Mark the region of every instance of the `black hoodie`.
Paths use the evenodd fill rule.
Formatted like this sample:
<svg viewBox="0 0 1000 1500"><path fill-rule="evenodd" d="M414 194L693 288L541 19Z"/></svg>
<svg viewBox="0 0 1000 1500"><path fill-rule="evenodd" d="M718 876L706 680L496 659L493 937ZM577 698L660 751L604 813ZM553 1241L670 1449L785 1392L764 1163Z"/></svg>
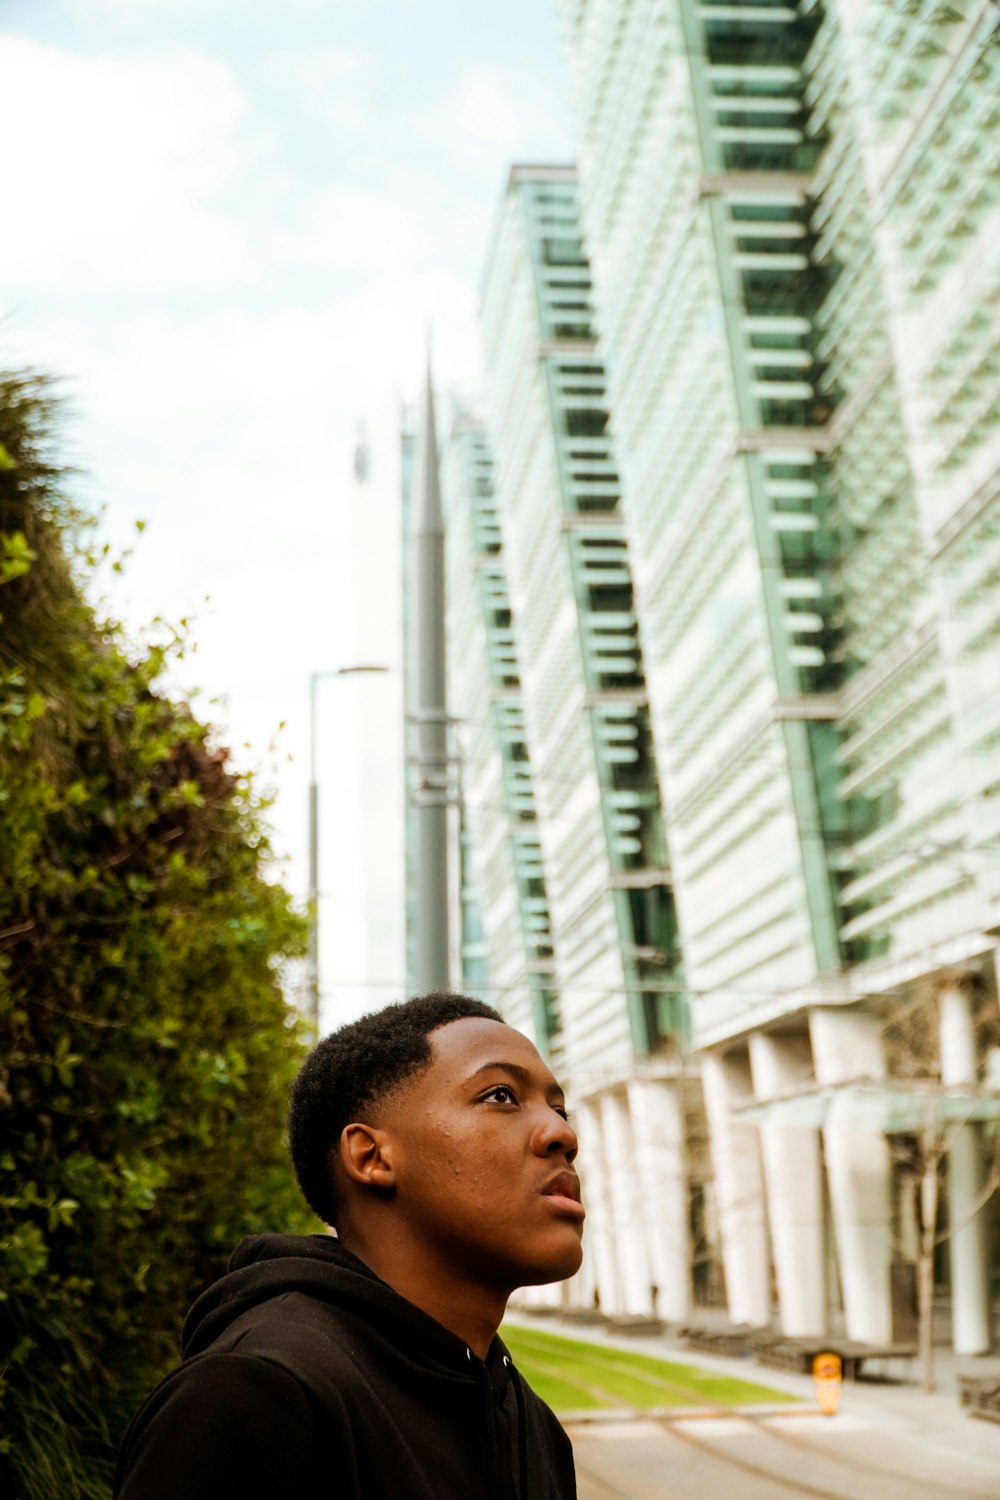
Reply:
<svg viewBox="0 0 1000 1500"><path fill-rule="evenodd" d="M129 1427L119 1459L114 1492L116 1500L448 1500L570 1500L576 1495L571 1446L551 1411L523 1381L498 1337L482 1362L462 1341L391 1288L332 1237L267 1235L243 1240L230 1261L229 1272L196 1300L184 1324L181 1365L154 1390Z"/></svg>

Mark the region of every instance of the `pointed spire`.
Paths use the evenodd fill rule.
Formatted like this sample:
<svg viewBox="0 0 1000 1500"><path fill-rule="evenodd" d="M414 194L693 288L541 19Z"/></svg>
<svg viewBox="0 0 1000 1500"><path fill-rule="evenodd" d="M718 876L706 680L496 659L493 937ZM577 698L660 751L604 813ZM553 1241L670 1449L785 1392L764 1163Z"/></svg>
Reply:
<svg viewBox="0 0 1000 1500"><path fill-rule="evenodd" d="M422 398L418 442L418 460L416 474L416 501L413 512L413 534L443 535L443 525L439 477L439 461L436 432L434 391L431 361L430 338L428 333L427 365L424 390Z"/></svg>
<svg viewBox="0 0 1000 1500"><path fill-rule="evenodd" d="M439 480L439 464L435 423L433 382L429 352L419 431L411 539L413 592L415 756L414 814L415 982L420 992L449 989L448 901L448 850L449 758L446 683L444 530Z"/></svg>

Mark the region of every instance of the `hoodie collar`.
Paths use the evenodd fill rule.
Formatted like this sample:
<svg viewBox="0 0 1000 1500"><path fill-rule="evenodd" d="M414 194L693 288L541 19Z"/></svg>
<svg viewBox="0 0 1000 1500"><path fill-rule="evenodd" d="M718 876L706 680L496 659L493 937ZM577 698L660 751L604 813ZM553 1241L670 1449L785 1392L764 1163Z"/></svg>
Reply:
<svg viewBox="0 0 1000 1500"><path fill-rule="evenodd" d="M272 1234L247 1237L234 1249L225 1275L206 1289L190 1308L182 1333L182 1354L185 1359L205 1351L240 1315L275 1298L295 1291L337 1307L367 1323L373 1332L447 1374L479 1378L480 1361L460 1338L395 1291L334 1237L323 1233L303 1236ZM494 1387L504 1391L512 1378L512 1362L501 1340L495 1336L484 1363Z"/></svg>

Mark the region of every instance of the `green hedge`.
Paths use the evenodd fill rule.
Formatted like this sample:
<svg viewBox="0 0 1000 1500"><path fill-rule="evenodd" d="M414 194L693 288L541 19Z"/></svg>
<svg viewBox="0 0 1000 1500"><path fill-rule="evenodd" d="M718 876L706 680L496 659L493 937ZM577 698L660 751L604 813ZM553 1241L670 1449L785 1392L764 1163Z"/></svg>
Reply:
<svg viewBox="0 0 1000 1500"><path fill-rule="evenodd" d="M268 846L260 801L187 707L156 690L164 653L156 648L131 661L114 630L100 627L86 599L86 529L69 504L54 453L57 404L46 380L0 374L0 1492L20 1500L75 1500L106 1495L114 1449L132 1409L175 1355L180 1318L189 1299L222 1268L231 1245L244 1233L310 1223L292 1182L282 1137L287 1089L303 1053L302 1028L284 1003L281 966L302 951L303 926L283 889L267 877Z"/></svg>

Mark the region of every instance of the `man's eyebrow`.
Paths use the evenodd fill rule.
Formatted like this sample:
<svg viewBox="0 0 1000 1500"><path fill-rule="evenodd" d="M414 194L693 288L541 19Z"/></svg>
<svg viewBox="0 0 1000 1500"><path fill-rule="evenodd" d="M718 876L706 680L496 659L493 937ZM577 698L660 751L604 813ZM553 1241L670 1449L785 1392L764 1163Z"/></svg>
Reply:
<svg viewBox="0 0 1000 1500"><path fill-rule="evenodd" d="M484 1072L499 1070L505 1071L525 1086L529 1086L535 1081L531 1071L519 1064L502 1060L497 1060L483 1064L473 1072L470 1079L474 1079ZM564 1097L564 1091L554 1078L546 1087L546 1095Z"/></svg>

